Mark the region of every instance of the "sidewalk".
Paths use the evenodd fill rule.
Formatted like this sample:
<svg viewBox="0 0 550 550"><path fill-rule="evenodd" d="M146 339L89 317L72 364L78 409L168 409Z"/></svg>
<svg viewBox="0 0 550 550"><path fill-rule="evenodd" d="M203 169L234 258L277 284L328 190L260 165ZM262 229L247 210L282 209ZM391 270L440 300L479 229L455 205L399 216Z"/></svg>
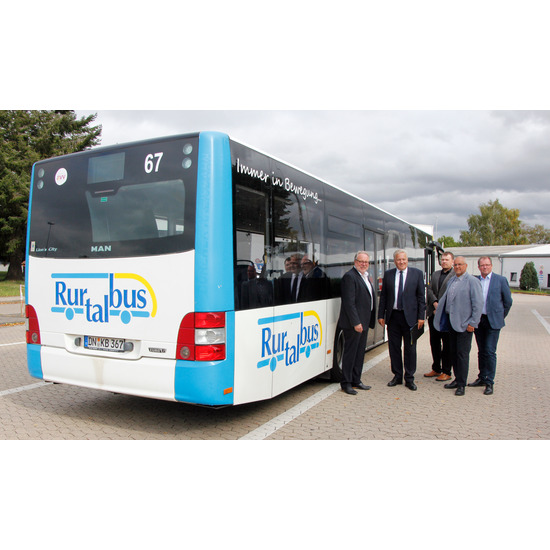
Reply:
<svg viewBox="0 0 550 550"><path fill-rule="evenodd" d="M0 297L0 326L25 323L24 306L24 302L22 303L19 295L14 297Z"/></svg>

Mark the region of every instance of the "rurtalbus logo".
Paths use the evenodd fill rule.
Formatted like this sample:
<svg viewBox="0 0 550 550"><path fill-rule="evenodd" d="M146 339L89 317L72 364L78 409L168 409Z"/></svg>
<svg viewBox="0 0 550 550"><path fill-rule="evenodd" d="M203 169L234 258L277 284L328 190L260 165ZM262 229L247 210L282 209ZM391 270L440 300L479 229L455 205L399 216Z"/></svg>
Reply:
<svg viewBox="0 0 550 550"><path fill-rule="evenodd" d="M272 373L281 362L288 366L298 363L303 356L309 358L312 351L319 347L322 341L322 327L319 315L314 310L291 314L264 318L258 320L258 325L263 326L261 330L261 359L257 364L258 368L269 366ZM295 319L299 319L299 323L291 323Z"/></svg>
<svg viewBox="0 0 550 550"><path fill-rule="evenodd" d="M55 273L50 276L55 280L55 305L50 309L54 313L63 313L69 321L76 317L82 315L87 321L97 323L108 323L113 318L118 318L122 323L127 324L135 317L145 318L155 317L157 308L156 296L149 282L139 275L128 273Z"/></svg>

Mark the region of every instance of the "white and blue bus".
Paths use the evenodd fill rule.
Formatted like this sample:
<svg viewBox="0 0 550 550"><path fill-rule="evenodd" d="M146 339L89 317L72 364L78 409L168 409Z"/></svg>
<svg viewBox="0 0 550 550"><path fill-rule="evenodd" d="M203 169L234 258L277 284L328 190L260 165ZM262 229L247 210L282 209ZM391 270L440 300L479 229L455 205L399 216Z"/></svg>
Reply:
<svg viewBox="0 0 550 550"><path fill-rule="evenodd" d="M33 168L29 212L26 266L27 355L30 375L40 379L119 393L212 406L227 406L271 398L303 382L321 375L338 381L343 340L337 325L340 306L339 287L342 274L351 267L356 251L367 250L371 257L370 274L380 283L395 249L406 248L411 265L424 269L431 253L428 234L408 223L298 169L213 131L93 149L36 163ZM382 328L369 331L369 348L385 341Z"/></svg>

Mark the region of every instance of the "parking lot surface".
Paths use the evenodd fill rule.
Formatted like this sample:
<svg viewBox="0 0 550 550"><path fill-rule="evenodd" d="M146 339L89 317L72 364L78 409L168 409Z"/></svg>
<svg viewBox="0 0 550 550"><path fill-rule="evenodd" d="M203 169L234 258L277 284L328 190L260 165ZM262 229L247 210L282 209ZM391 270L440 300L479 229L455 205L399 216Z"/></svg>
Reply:
<svg viewBox="0 0 550 550"><path fill-rule="evenodd" d="M550 440L550 297L513 294L514 303L500 336L494 396L484 396L482 388L466 388L466 396L459 397L432 378L424 378L423 374L431 370L431 356L427 334L418 341L417 392L411 391L404 386L388 387L387 382L392 378L386 344L367 353L363 381L373 388L353 396L342 393L338 386L325 381L313 380L271 400L223 409L213 409L111 393L65 385L48 384L29 376L26 365L25 328L21 323L20 305L3 302L0 308L0 440L168 440L172 439L209 440L263 439L282 440ZM470 362L470 382L477 376L477 347L473 340Z"/></svg>

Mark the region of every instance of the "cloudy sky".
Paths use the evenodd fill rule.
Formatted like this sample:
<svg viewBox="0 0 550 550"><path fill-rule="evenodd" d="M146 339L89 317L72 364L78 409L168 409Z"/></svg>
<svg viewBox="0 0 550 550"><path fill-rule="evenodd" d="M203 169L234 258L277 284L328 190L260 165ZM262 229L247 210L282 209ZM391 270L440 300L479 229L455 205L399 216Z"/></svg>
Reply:
<svg viewBox="0 0 550 550"><path fill-rule="evenodd" d="M457 2L394 0L387 2L342 0L336 4L318 0L283 0L268 6L254 0L183 2L156 1L153 9L140 2L97 0L93 9L67 0L56 0L52 3L35 5L30 16L25 3L8 3L6 21L25 20L25 48L13 48L3 60L6 83L2 90L3 108L74 108L81 115L96 111L103 128L103 145L203 130L217 130L324 179L412 223L434 225L437 238L444 234L458 239L460 230L467 229L467 216L479 212L479 205L498 198L505 207L520 209L520 220L530 225L541 224L550 229L550 113L550 82L547 56L550 46L546 1L524 0L519 8L515 0L464 0ZM21 39L18 25L6 25L4 44L18 44ZM83 28L78 45L69 30L80 24Z"/></svg>
<svg viewBox="0 0 550 550"><path fill-rule="evenodd" d="M460 230L467 229L467 216L479 213L479 205L497 199L507 208L519 208L521 220L530 225L541 224L550 229L550 111L458 110L419 111L361 110L223 110L161 111L129 110L79 111L78 116L98 112L97 122L103 126L102 146L161 136L205 130L226 131L231 137L279 158L358 196L412 223L432 225L437 237L444 235L458 239Z"/></svg>

